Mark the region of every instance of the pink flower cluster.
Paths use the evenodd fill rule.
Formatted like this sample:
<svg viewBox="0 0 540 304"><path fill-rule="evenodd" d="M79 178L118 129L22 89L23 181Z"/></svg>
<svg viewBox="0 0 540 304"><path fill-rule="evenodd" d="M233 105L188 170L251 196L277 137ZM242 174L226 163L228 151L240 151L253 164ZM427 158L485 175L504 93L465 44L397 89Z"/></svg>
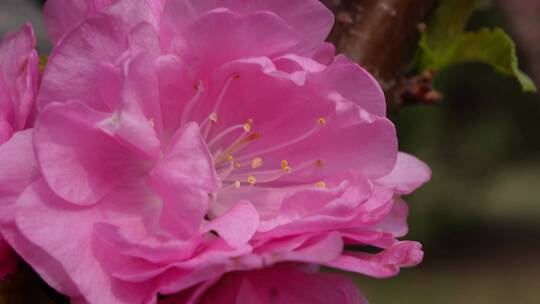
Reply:
<svg viewBox="0 0 540 304"><path fill-rule="evenodd" d="M0 157L0 232L10 246L52 287L71 298L73 303L157 303L157 295L168 296L161 303L367 303L351 281L336 274L316 272L318 265L379 277L395 276L401 267L418 265L423 255L419 242L397 240L407 233L407 206L401 198L429 180L430 168L412 156L398 152L395 128L386 117L383 91L367 72L343 56L335 56L333 46L324 41L333 23L333 14L315 0L48 0L45 9L46 23L54 48L41 77L31 27L7 36L0 48ZM362 245L380 248L378 253L362 252Z"/></svg>

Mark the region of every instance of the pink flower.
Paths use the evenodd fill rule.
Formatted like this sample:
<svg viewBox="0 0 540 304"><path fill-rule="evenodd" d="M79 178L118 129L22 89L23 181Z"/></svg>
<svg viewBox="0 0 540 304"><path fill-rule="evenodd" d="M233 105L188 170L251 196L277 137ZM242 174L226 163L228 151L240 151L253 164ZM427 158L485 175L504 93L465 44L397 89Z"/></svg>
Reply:
<svg viewBox="0 0 540 304"><path fill-rule="evenodd" d="M31 115L34 110L34 104L39 78L39 60L35 48L35 38L33 30L27 23L20 31L8 34L0 44L0 150L4 143L12 137L13 133L32 125ZM18 262L16 256L0 234L0 279L3 279L6 275L15 271ZM0 224L9 214L7 207L9 201L14 199L8 191L0 191ZM11 160L3 162L1 171L10 166Z"/></svg>
<svg viewBox="0 0 540 304"><path fill-rule="evenodd" d="M348 279L339 275L330 273L318 273L312 269L302 269L294 265L288 265L284 264L260 270L227 274L215 282L210 281L200 286L171 297L159 303L162 304L174 304L178 303L195 304L245 304L258 303L262 304L283 303L293 304L318 303L363 304L367 304L366 300L360 295L356 286Z"/></svg>
<svg viewBox="0 0 540 304"><path fill-rule="evenodd" d="M314 263L381 277L397 274L400 267L417 265L423 255L419 243L396 240L406 233L407 206L398 196L409 193L429 179L429 168L410 155L398 153L395 126L386 118L384 94L373 78L361 68L341 56L334 57L333 47L324 42L333 22L333 15L316 0L283 0L269 1L169 0L164 2L119 0L88 11L70 21L55 20L61 11L58 0L49 2L49 30L58 43L45 70L37 103L39 115L33 130L17 134L0 151L0 163L8 160L14 164L0 174L0 193L7 188L16 198L10 222L1 228L9 243L52 287L82 303L155 303L157 293L168 295L213 282L227 272L260 269L287 262ZM259 281L261 274L272 273L283 277L282 267L234 275L240 279ZM326 280L337 287L346 286L336 280L292 271L301 283L312 279L319 284ZM348 246L367 245L382 248L380 253L370 254L349 250Z"/></svg>

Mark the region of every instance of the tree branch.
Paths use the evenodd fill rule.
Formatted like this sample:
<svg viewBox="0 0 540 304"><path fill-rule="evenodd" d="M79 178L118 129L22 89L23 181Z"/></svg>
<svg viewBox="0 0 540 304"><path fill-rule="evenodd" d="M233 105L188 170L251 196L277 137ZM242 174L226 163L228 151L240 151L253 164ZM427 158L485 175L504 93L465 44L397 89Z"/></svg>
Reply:
<svg viewBox="0 0 540 304"><path fill-rule="evenodd" d="M399 103L403 103L403 94L407 95L416 81L404 78L404 73L407 66L411 61L418 44L421 30L425 28L425 22L434 10L437 4L437 0L324 0L325 4L336 13L336 24L329 38L336 45L339 52L343 53L364 67L375 76L385 91L391 109L395 109ZM428 90L428 96L434 94Z"/></svg>

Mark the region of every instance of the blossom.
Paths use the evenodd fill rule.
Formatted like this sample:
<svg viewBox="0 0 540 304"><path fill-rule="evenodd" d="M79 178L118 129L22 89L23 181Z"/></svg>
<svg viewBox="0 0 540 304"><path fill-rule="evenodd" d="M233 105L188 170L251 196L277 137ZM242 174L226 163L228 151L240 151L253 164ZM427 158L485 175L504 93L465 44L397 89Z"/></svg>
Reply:
<svg viewBox="0 0 540 304"><path fill-rule="evenodd" d="M35 48L36 41L33 30L27 23L20 31L7 34L0 44L0 147L16 132L29 126L33 123L31 118L39 79L39 60ZM0 234L0 278L4 278L7 274L16 270L17 260L16 256ZM2 223L9 212L5 207L8 201L13 199L9 191L0 191L0 223ZM2 170L10 166L9 162L2 162Z"/></svg>
<svg viewBox="0 0 540 304"><path fill-rule="evenodd" d="M8 188L17 194L9 224L2 228L13 248L53 287L81 303L155 303L157 294L170 295L213 282L231 271L231 276L256 281L261 274L276 272L276 279L284 275L280 263L295 262L323 265L379 277L395 275L401 267L416 265L423 258L420 243L397 240L406 233L407 208L400 196L411 192L429 179L429 168L412 156L398 152L394 125L386 118L384 94L374 79L363 69L342 56L334 56L334 48L324 41L333 23L332 13L316 0L242 1L238 0L90 1L69 20L61 20L59 1L50 1L47 7L49 31L56 45L45 70L37 101L38 115L34 129L16 134L0 151L0 163L9 160L14 164L0 175L0 191ZM370 254L348 249L357 245L379 247L380 253ZM324 274L313 281L342 285ZM303 282L304 274L288 269Z"/></svg>
<svg viewBox="0 0 540 304"><path fill-rule="evenodd" d="M191 304L230 303L234 304L253 303L269 304L274 303L287 303L291 304L310 303L327 303L360 304L367 303L366 299L360 295L356 286L348 279L340 275L329 273L318 273L312 269L303 269L295 265L279 265L265 269L245 272L229 273L215 282L210 281L192 290L186 291L159 302L163 304L184 303Z"/></svg>

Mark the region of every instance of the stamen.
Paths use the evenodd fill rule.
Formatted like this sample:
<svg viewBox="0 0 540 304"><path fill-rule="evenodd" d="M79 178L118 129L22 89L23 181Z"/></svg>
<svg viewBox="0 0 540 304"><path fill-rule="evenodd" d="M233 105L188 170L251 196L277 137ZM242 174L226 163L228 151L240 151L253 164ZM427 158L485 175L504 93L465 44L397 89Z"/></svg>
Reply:
<svg viewBox="0 0 540 304"><path fill-rule="evenodd" d="M318 168L320 168L324 166L324 161L320 159L315 162L315 166Z"/></svg>
<svg viewBox="0 0 540 304"><path fill-rule="evenodd" d="M255 169L262 166L262 158L258 157L257 157L253 159L251 163L251 167L254 169Z"/></svg>
<svg viewBox="0 0 540 304"><path fill-rule="evenodd" d="M194 87L196 94L188 101L182 114L181 122L181 126L185 125L194 107L201 95L201 94L204 90L203 85L201 80L198 80Z"/></svg>
<svg viewBox="0 0 540 304"><path fill-rule="evenodd" d="M210 122L213 122L211 123L216 124L218 119L218 117L217 113L214 112L210 114L209 117Z"/></svg>
<svg viewBox="0 0 540 304"><path fill-rule="evenodd" d="M249 176L247 179L248 184L253 185L257 182L256 178L253 176Z"/></svg>
<svg viewBox="0 0 540 304"><path fill-rule="evenodd" d="M246 123L243 126L244 131L246 132L250 132L252 128L253 123L253 119L248 119Z"/></svg>
<svg viewBox="0 0 540 304"><path fill-rule="evenodd" d="M217 114L222 103L231 83L233 80L237 80L239 79L239 75L235 74L227 80L221 91L219 96L210 115L216 113L216 123L217 121ZM211 131L212 125L210 125L204 132L204 138L207 138L210 131Z"/></svg>
<svg viewBox="0 0 540 304"><path fill-rule="evenodd" d="M245 124L241 125L235 125L228 128L219 134L214 137L208 144L209 147L211 147L217 143L226 136L237 130L242 129L246 133L250 132L252 127L253 121L252 119L249 119Z"/></svg>
<svg viewBox="0 0 540 304"><path fill-rule="evenodd" d="M240 157L239 160L245 161L246 159L250 159L258 155L262 155L276 151L277 151L281 149L295 144L302 141L307 138L308 138L316 132L319 128L325 124L326 124L326 120L323 118L319 118L315 127L310 130L302 135L298 137L286 142L276 146L273 146L262 151L260 151Z"/></svg>
<svg viewBox="0 0 540 304"><path fill-rule="evenodd" d="M237 152L244 148L249 143L255 140L260 138L260 133L256 132L247 136L239 138L236 142L235 142L228 148L218 156L216 157L215 162L216 165L220 163L224 160L228 158L233 152Z"/></svg>
<svg viewBox="0 0 540 304"><path fill-rule="evenodd" d="M287 160L282 160L281 163L281 167L283 171L287 173L291 173L292 172L292 168L289 165Z"/></svg>
<svg viewBox="0 0 540 304"><path fill-rule="evenodd" d="M326 183L324 181L320 181L318 182L314 185L318 188L319 188L323 189L326 188Z"/></svg>

